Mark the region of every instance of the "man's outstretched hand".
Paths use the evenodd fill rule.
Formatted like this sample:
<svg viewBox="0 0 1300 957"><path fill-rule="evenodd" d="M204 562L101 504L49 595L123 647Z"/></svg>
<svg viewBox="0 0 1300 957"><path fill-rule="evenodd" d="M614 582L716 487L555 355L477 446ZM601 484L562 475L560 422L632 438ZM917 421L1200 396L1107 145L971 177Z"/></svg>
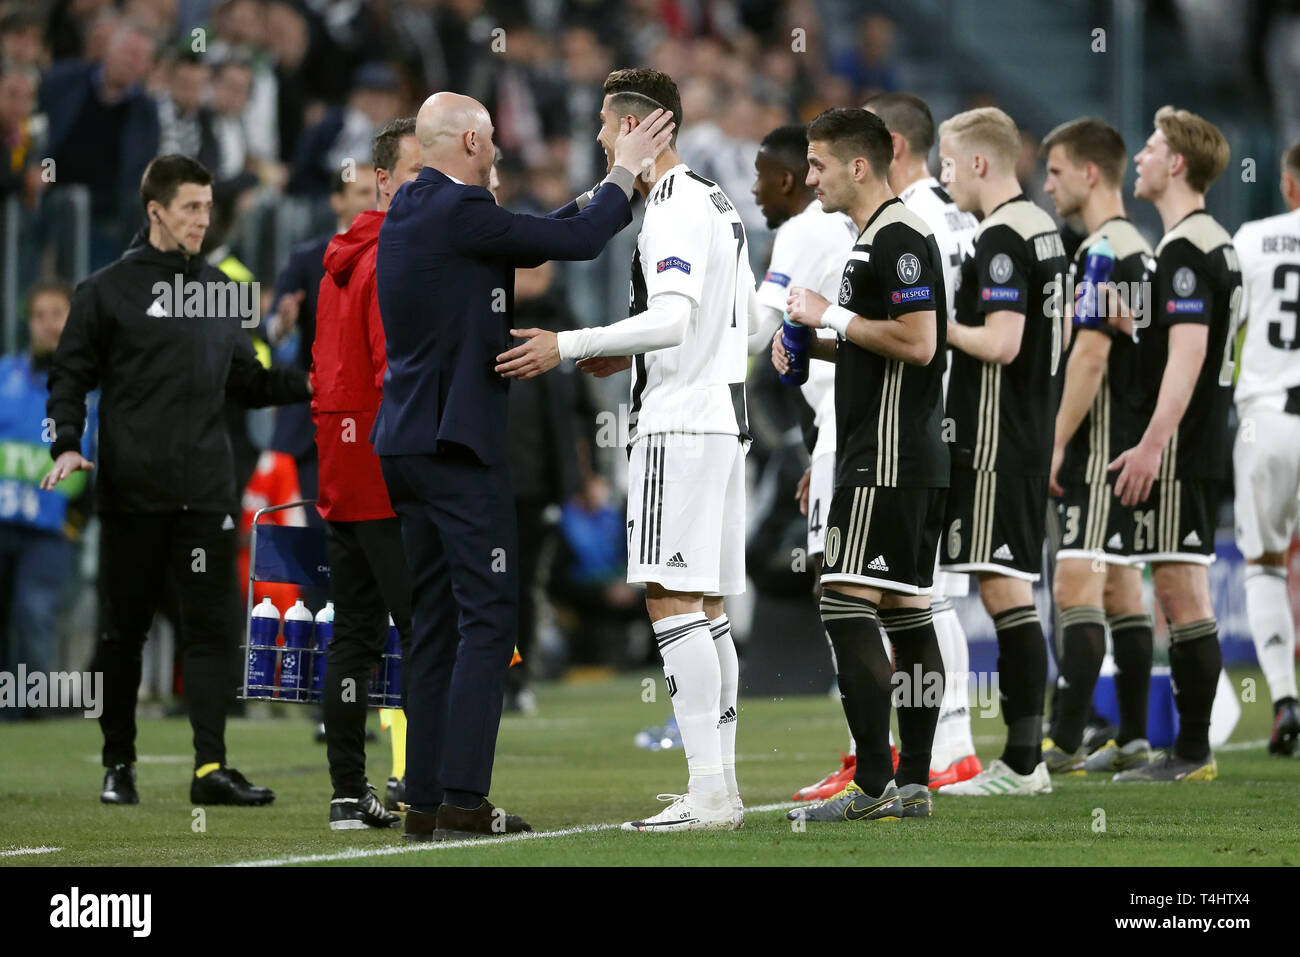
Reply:
<svg viewBox="0 0 1300 957"><path fill-rule="evenodd" d="M94 463L86 459L74 449L61 454L55 461L53 467L42 479L39 486L41 490L49 491L54 489L59 483L74 472L84 470L90 470L94 468Z"/></svg>
<svg viewBox="0 0 1300 957"><path fill-rule="evenodd" d="M556 333L542 329L533 328L521 330L509 330L513 337L526 339L526 342L498 356L495 371L506 378L527 379L544 373L555 367L560 360Z"/></svg>

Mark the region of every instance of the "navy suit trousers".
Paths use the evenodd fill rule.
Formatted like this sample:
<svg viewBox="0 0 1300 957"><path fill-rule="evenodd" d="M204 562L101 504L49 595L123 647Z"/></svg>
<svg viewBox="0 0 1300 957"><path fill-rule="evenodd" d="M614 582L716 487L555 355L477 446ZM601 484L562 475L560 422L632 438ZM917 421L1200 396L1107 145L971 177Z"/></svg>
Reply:
<svg viewBox="0 0 1300 957"><path fill-rule="evenodd" d="M415 810L436 812L446 788L488 795L506 679L517 631L518 601L517 536L515 503L507 465L484 466L466 449L444 442L437 455L381 455L381 467L393 506L401 522L402 537L413 590L411 652L404 664L407 694L407 800Z"/></svg>

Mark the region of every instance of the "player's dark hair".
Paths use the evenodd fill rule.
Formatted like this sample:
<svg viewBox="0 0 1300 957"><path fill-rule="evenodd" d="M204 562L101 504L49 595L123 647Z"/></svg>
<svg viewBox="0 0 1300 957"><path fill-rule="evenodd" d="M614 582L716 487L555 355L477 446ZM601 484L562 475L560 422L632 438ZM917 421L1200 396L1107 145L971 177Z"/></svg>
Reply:
<svg viewBox="0 0 1300 957"><path fill-rule="evenodd" d="M67 302L71 303L74 292L73 283L61 278L53 277L39 279L32 284L27 291L26 300L27 310L29 314L37 297L43 295L54 294L62 296Z"/></svg>
<svg viewBox="0 0 1300 957"><path fill-rule="evenodd" d="M147 211L149 202L155 201L167 208L175 197L180 186L189 182L203 187L212 184L212 174L197 160L181 154L166 154L156 157L149 163L142 177L140 191L142 206Z"/></svg>
<svg viewBox="0 0 1300 957"><path fill-rule="evenodd" d="M826 141L837 158L846 163L857 157L865 157L877 179L886 179L893 156L893 145L889 130L882 118L863 109L833 108L822 112L809 123L807 135L809 141Z"/></svg>
<svg viewBox="0 0 1300 957"><path fill-rule="evenodd" d="M909 150L915 155L923 157L928 155L935 142L935 124L929 107L921 97L907 92L880 93L870 98L865 105L868 110L880 116L891 133L897 133L907 142Z"/></svg>
<svg viewBox="0 0 1300 957"><path fill-rule="evenodd" d="M807 152L808 139L806 127L799 125L785 125L774 129L765 136L759 148L786 169L795 174L797 183L802 184L806 178L808 169Z"/></svg>
<svg viewBox="0 0 1300 957"><path fill-rule="evenodd" d="M398 160L401 140L405 137L415 135L416 117L401 117L391 121L378 132L372 141L372 162L376 170L382 169L391 174L395 170Z"/></svg>
<svg viewBox="0 0 1300 957"><path fill-rule="evenodd" d="M1294 176L1300 179L1300 141L1297 141L1288 148L1282 155L1282 166Z"/></svg>
<svg viewBox="0 0 1300 957"><path fill-rule="evenodd" d="M1052 148L1059 145L1064 149L1070 160L1076 164L1096 163L1109 187L1117 187L1121 184L1128 153L1123 138L1117 130L1103 120L1093 117L1084 117L1065 122L1054 129L1042 140L1041 155L1046 158Z"/></svg>
<svg viewBox="0 0 1300 957"><path fill-rule="evenodd" d="M614 71L609 74L604 83L604 93L612 97L611 108L620 115L633 115L641 119L656 109L662 108L673 113L671 121L674 125L671 143L676 144L678 132L684 127L680 95L676 84L668 75L653 69L633 68Z"/></svg>

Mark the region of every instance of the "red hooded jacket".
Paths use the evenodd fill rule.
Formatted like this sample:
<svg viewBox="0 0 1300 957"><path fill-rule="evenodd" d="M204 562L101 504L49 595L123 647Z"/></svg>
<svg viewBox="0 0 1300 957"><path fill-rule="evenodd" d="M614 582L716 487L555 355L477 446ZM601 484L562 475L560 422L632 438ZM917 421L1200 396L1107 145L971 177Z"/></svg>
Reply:
<svg viewBox="0 0 1300 957"><path fill-rule="evenodd" d="M378 236L385 214L372 209L358 214L349 230L332 238L324 257L326 273L319 288L311 379L314 391L311 406L319 457L318 510L323 518L334 521L364 521L394 517L378 459L368 438L382 398L382 383L386 367L385 338L378 305L375 271Z"/></svg>

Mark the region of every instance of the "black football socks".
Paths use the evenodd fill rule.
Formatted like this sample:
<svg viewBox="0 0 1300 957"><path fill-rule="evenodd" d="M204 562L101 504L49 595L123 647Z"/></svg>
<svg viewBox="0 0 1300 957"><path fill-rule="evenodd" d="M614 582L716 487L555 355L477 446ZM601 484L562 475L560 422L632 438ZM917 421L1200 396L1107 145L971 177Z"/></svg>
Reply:
<svg viewBox="0 0 1300 957"><path fill-rule="evenodd" d="M1116 667L1115 683L1120 719L1116 741L1122 747L1136 739L1146 739L1149 702L1149 693L1153 654L1153 622L1150 615L1144 613L1119 616L1110 619L1113 655Z"/></svg>
<svg viewBox="0 0 1300 957"><path fill-rule="evenodd" d="M1035 607L1028 605L1009 609L993 616L998 642L998 678L1003 718L1008 730L1006 744L1001 758L1016 774L1030 775L1041 760L1042 721L1047 669L1047 653L1042 629Z"/></svg>
<svg viewBox="0 0 1300 957"><path fill-rule="evenodd" d="M854 779L867 795L880 795L894 776L888 741L890 723L892 667L883 646L876 604L868 599L848 595L828 588L823 591L819 606L822 621L834 648L841 699L849 728L857 744L857 768Z"/></svg>
<svg viewBox="0 0 1300 957"><path fill-rule="evenodd" d="M1081 745L1096 683L1105 655L1105 616L1102 609L1094 606L1076 606L1061 610L1057 619L1061 629L1062 647L1058 662L1060 674L1055 691L1061 700L1053 708L1054 720L1049 734L1057 746L1072 755Z"/></svg>
<svg viewBox="0 0 1300 957"><path fill-rule="evenodd" d="M945 688L945 671L931 609L892 608L879 611L879 618L893 646L896 674L902 676L894 702L898 715L900 738L900 760L895 778L897 785L919 784L928 786L932 746Z"/></svg>
<svg viewBox="0 0 1300 957"><path fill-rule="evenodd" d="M1210 757L1209 730L1212 707L1222 664L1216 619L1211 618L1170 627L1170 663L1175 701L1179 715L1179 730L1174 746L1174 753L1185 760L1204 761Z"/></svg>

